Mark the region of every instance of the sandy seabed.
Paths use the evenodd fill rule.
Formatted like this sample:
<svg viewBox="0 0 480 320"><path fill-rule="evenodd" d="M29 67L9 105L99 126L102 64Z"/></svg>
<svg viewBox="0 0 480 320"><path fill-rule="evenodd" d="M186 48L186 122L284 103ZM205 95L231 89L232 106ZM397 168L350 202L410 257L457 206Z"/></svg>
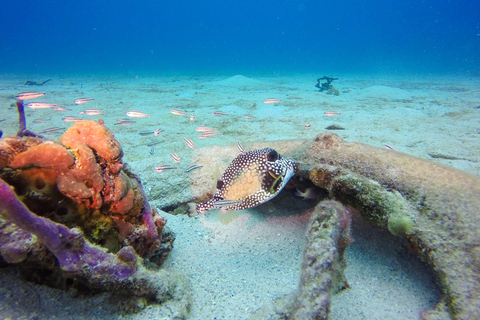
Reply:
<svg viewBox="0 0 480 320"><path fill-rule="evenodd" d="M402 152L448 165L478 175L480 171L480 78L441 76L393 77L342 75L333 84L341 93L337 96L320 92L314 86L321 75L302 75L280 77L228 76L84 76L33 76L5 75L0 78L0 129L7 135L16 134L17 116L13 96L20 92L33 90L48 93L37 100L52 103L72 110L64 111L26 109L28 129L39 133L52 127L67 128L72 124L61 120L66 116L75 116L87 119L103 119L124 148L124 159L141 178L150 201L158 208L163 208L176 200L158 198L158 190L164 188L188 189L188 177L182 170L155 172L154 167L163 164L176 165L169 153L176 153L180 158L179 169L183 169L192 164L192 149L186 146L183 138L190 138L198 148L205 146L291 139L312 139L331 125L338 127L333 131L346 141L356 141L380 147L388 145ZM189 279L194 295L190 319L247 319L251 313L275 299L294 291L298 283L308 217L301 213L310 205L301 200L282 195L258 208L241 211L239 219L226 226L219 223L214 212L193 218L165 213L169 228L176 233L174 248L163 267L183 272ZM438 301L440 294L428 269L407 250L405 243L381 230L360 221L354 221L353 237L355 241L346 251L348 266L346 273L350 288L333 297L331 319L418 319L420 311L433 308ZM9 271L0 269L0 318L23 319L82 319L156 319L153 305L134 315L120 315L109 302L106 294L87 297L22 282L11 275ZM212 139L198 139L197 126L210 126L221 132ZM127 119L126 111L139 111L150 115L142 118L129 118L136 122L126 127L119 124L117 119ZM25 87L25 80L42 81L49 78L53 79L41 87ZM78 113L88 109L104 110L102 115L90 116ZM86 104L75 105L74 100L83 97L96 99ZM159 129L163 130L158 136L138 134ZM264 104L266 98L281 99L277 104ZM172 109L184 111L186 116L172 115ZM229 116L213 116L212 111L222 111ZM46 136L55 140L65 130ZM324 116L326 111L338 112L337 116Z"/></svg>

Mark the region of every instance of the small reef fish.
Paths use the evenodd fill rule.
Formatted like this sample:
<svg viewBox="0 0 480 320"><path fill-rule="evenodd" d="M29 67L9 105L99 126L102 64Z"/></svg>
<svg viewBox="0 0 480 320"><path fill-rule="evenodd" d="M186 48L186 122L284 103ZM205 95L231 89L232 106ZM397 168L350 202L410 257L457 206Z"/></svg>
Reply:
<svg viewBox="0 0 480 320"><path fill-rule="evenodd" d="M34 102L30 103L26 106L32 109L44 109L56 107L56 104L51 104L43 102Z"/></svg>
<svg viewBox="0 0 480 320"><path fill-rule="evenodd" d="M265 99L264 102L264 103L268 104L272 104L277 103L283 101L279 99L267 98L269 99Z"/></svg>
<svg viewBox="0 0 480 320"><path fill-rule="evenodd" d="M34 91L30 91L26 92L22 92L15 96L18 100L25 100L34 99L45 95L45 93L33 92Z"/></svg>
<svg viewBox="0 0 480 320"><path fill-rule="evenodd" d="M214 135L221 133L217 131L212 131L210 132L206 132L197 136L199 137L197 138L202 139L209 139L214 137Z"/></svg>
<svg viewBox="0 0 480 320"><path fill-rule="evenodd" d="M223 116L228 116L228 114L221 111L215 111L211 113L215 116L216 116L225 117Z"/></svg>
<svg viewBox="0 0 480 320"><path fill-rule="evenodd" d="M190 172L196 169L202 168L202 166L200 165L192 165L190 166L183 171L186 173Z"/></svg>
<svg viewBox="0 0 480 320"><path fill-rule="evenodd" d="M201 127L197 127L195 130L198 132L204 132L215 131L216 129L204 126L199 126Z"/></svg>
<svg viewBox="0 0 480 320"><path fill-rule="evenodd" d="M164 171L167 170L172 170L177 168L178 167L174 167L169 165L159 165L161 166L156 166L154 169L154 171L159 173Z"/></svg>
<svg viewBox="0 0 480 320"><path fill-rule="evenodd" d="M152 131L143 131L138 133L142 136L151 135L149 134L154 134L154 132Z"/></svg>
<svg viewBox="0 0 480 320"><path fill-rule="evenodd" d="M192 140L187 138L183 138L185 142L185 145L193 149L195 146L195 145Z"/></svg>
<svg viewBox="0 0 480 320"><path fill-rule="evenodd" d="M49 120L50 119L45 120L41 119L43 120L36 120L32 122L35 124L37 124L45 122Z"/></svg>
<svg viewBox="0 0 480 320"><path fill-rule="evenodd" d="M192 113L190 116L190 120L193 121L195 118L194 114Z"/></svg>
<svg viewBox="0 0 480 320"><path fill-rule="evenodd" d="M170 155L176 163L180 162L180 159L178 155L174 153L170 153Z"/></svg>
<svg viewBox="0 0 480 320"><path fill-rule="evenodd" d="M199 214L215 208L221 207L223 211L248 209L257 206L270 200L276 196L285 186L289 180L298 170L298 164L292 160L284 158L273 149L269 148L245 152L241 152L226 169L221 178L217 181L215 194L211 200L196 205L196 210Z"/></svg>
<svg viewBox="0 0 480 320"><path fill-rule="evenodd" d="M80 114L84 114L90 116L99 115L104 113L104 111L96 109L87 109L89 110L85 110L78 113Z"/></svg>
<svg viewBox="0 0 480 320"><path fill-rule="evenodd" d="M76 105L77 104L84 104L91 101L92 101L96 100L92 98L81 98L77 99L74 101Z"/></svg>
<svg viewBox="0 0 480 320"><path fill-rule="evenodd" d="M249 114L243 116L247 119L249 119L256 118L252 115L247 115Z"/></svg>
<svg viewBox="0 0 480 320"><path fill-rule="evenodd" d="M149 146L154 146L161 143L161 141L152 141L154 142L150 142L145 145Z"/></svg>
<svg viewBox="0 0 480 320"><path fill-rule="evenodd" d="M297 188L296 191L294 195L298 197L303 198L303 200L313 200L317 199L320 195L320 189L318 188L312 187L308 187L310 188L306 188L304 192Z"/></svg>
<svg viewBox="0 0 480 320"><path fill-rule="evenodd" d="M143 112L133 111L129 111L125 113L127 114L126 115L130 117L149 117L149 114L141 113Z"/></svg>
<svg viewBox="0 0 480 320"><path fill-rule="evenodd" d="M119 123L123 123L128 122L126 123L130 122L134 123L136 121L131 119L130 119L126 118L128 119L118 119L117 122Z"/></svg>
<svg viewBox="0 0 480 320"><path fill-rule="evenodd" d="M236 144L238 149L240 153L246 153L246 151L242 145L238 142Z"/></svg>
<svg viewBox="0 0 480 320"><path fill-rule="evenodd" d="M207 131L209 132L205 132L200 135L206 136L210 136L218 134L220 134L220 132L216 131Z"/></svg>
<svg viewBox="0 0 480 320"><path fill-rule="evenodd" d="M175 115L179 115L184 116L182 115L187 115L187 113L177 110L171 110L171 113Z"/></svg>
<svg viewBox="0 0 480 320"><path fill-rule="evenodd" d="M307 123L305 126L306 130L309 130L311 127L310 123Z"/></svg>
<svg viewBox="0 0 480 320"><path fill-rule="evenodd" d="M202 139L211 139L215 137L212 135L206 135L202 134L197 136L199 137L197 138Z"/></svg>
<svg viewBox="0 0 480 320"><path fill-rule="evenodd" d="M323 114L326 116L336 116L341 114L336 112L331 111L327 111Z"/></svg>
<svg viewBox="0 0 480 320"><path fill-rule="evenodd" d="M399 150L389 145L385 145L384 147L390 150L397 151Z"/></svg>
<svg viewBox="0 0 480 320"><path fill-rule="evenodd" d="M157 128L154 132L154 136L157 136L162 132L164 131L162 130L158 128L158 130Z"/></svg>
<svg viewBox="0 0 480 320"><path fill-rule="evenodd" d="M53 107L53 110L56 111L71 111L71 109L60 107Z"/></svg>
<svg viewBox="0 0 480 320"><path fill-rule="evenodd" d="M74 122L79 121L84 119L82 119L77 117L71 116L66 116L61 119L65 122Z"/></svg>
<svg viewBox="0 0 480 320"><path fill-rule="evenodd" d="M115 123L114 125L129 126L135 123L136 122L123 122L119 123Z"/></svg>
<svg viewBox="0 0 480 320"><path fill-rule="evenodd" d="M46 135L49 134L55 133L59 131L61 131L65 129L64 127L52 127L54 128L50 128L43 131L41 133Z"/></svg>

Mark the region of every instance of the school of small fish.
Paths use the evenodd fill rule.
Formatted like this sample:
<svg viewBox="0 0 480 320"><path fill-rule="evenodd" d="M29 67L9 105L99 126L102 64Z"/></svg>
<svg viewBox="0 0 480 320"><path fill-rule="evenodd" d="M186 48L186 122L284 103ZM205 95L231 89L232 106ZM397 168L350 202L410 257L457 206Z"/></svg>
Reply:
<svg viewBox="0 0 480 320"><path fill-rule="evenodd" d="M240 153L231 163L218 181L216 191L212 199L196 206L196 212L203 213L212 209L221 209L223 213L232 210L240 210L255 207L275 197L285 186L289 180L298 171L298 165L293 161L283 157L271 148L249 151L245 151L241 145L237 144ZM125 112L126 118L117 119L115 125L126 126L134 125L136 121L131 118L147 118L151 116L141 111L130 110ZM164 131L160 128L148 130L137 132L142 136L152 136L151 140L143 143L151 147L150 154L154 155L154 145L160 144L162 140L154 140ZM198 126L194 129L198 134L197 139L211 139L222 133L213 127L205 126ZM33 109L52 109L56 111L71 111L71 109L46 102L37 101L28 103L27 107ZM20 100L28 100L43 97L47 93L33 92L21 92L14 97ZM174 109L169 112L176 116L187 116L192 121L198 121L192 111ZM95 109L86 109L77 113L86 116L96 116L104 114L105 110ZM158 173L175 170L179 167L166 164L154 166L153 170ZM190 137L183 137L184 145L189 148L193 149L197 146ZM51 134L62 131L64 127L53 127L43 130L43 134ZM182 170L186 173L201 169L202 165L192 164ZM80 105L94 101L94 98L79 98L74 101L75 105ZM65 122L73 122L82 120L82 118L71 116L65 116L61 119ZM231 117L228 113L217 110L210 113L216 117ZM262 101L266 104L278 104L283 100L274 98L268 98ZM181 159L177 153L171 151L170 156L174 162L180 165ZM324 116L330 117L341 115L334 111L325 111ZM255 119L252 114L244 114L244 119ZM304 128L309 131L311 124L307 123ZM49 120L37 120L33 123L41 123ZM385 144L386 148L397 151L392 147Z"/></svg>

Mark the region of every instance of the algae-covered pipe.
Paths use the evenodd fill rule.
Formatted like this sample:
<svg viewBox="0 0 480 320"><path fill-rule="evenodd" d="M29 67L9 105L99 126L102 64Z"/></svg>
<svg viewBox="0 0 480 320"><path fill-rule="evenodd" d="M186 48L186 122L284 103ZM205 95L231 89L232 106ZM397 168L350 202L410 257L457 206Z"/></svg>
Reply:
<svg viewBox="0 0 480 320"><path fill-rule="evenodd" d="M444 293L444 297L450 316L455 319L475 319L480 309L480 230L480 178L453 168L391 150L378 148L358 143L347 143L334 134L324 133L316 138L315 142L307 146L302 154L302 162L310 167L310 179L319 186L328 189L334 198L357 209L365 219L372 221L383 227L387 227L393 234L406 237L417 254L430 265ZM440 303L436 308L440 310L445 307ZM424 318L428 318L428 313L424 313Z"/></svg>

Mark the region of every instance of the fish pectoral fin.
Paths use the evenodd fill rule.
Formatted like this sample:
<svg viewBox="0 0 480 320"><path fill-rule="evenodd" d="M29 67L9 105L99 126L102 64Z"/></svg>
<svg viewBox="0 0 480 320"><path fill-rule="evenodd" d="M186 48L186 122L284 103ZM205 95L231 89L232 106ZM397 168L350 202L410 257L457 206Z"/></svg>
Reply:
<svg viewBox="0 0 480 320"><path fill-rule="evenodd" d="M237 219L239 216L237 212L233 210L230 210L226 211L220 210L218 214L218 219L221 224L226 225L227 225Z"/></svg>

